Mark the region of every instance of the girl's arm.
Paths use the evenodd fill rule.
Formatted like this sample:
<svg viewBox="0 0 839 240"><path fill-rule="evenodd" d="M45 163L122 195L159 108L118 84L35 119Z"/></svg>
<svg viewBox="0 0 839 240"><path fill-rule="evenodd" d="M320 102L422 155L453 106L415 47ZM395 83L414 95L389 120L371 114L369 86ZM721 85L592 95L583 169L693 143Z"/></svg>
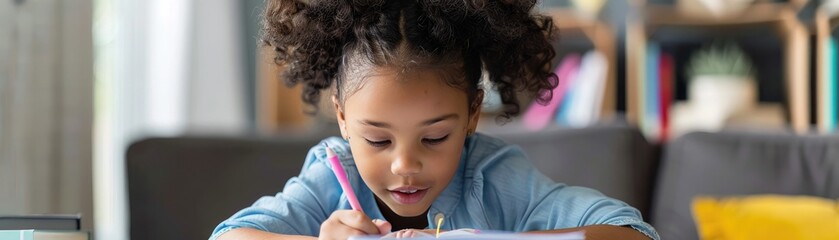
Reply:
<svg viewBox="0 0 839 240"><path fill-rule="evenodd" d="M524 232L527 234L539 234L562 233L567 233L571 232L584 231L586 240L608 240L612 239L635 240L649 240L651 239L639 231L627 226L603 225L591 225L580 227L549 230ZM425 229L421 230L414 230L432 235L436 233L436 229Z"/></svg>
<svg viewBox="0 0 839 240"><path fill-rule="evenodd" d="M391 228L390 222L382 221L372 221L363 213L359 211L349 210L339 210L332 213L329 218L320 227L319 239L346 239L351 236L370 235L382 234L390 232ZM314 237L293 235L281 235L249 228L236 228L224 233L219 236L216 240L233 239L295 239L314 239Z"/></svg>
<svg viewBox="0 0 839 240"><path fill-rule="evenodd" d="M627 226L601 225L590 225L581 227L561 229L527 232L536 234L543 233L562 233L580 231L585 231L585 236L587 240L613 239L640 240L649 240L651 239L639 231Z"/></svg>
<svg viewBox="0 0 839 240"><path fill-rule="evenodd" d="M229 231L219 236L216 240L232 240L249 239L270 240L274 239L279 240L312 240L317 238L309 236L284 235L262 231L250 228L238 228Z"/></svg>

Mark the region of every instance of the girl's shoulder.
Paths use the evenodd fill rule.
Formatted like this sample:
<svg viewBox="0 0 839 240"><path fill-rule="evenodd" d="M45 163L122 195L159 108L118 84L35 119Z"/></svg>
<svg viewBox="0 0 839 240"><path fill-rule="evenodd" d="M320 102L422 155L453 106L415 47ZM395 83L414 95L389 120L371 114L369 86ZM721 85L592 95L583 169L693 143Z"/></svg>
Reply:
<svg viewBox="0 0 839 240"><path fill-rule="evenodd" d="M482 134L475 134L467 143L464 150L465 162L465 168L463 172L463 183L466 189L471 189L475 191L483 191L487 188L492 189L509 189L524 186L531 186L535 185L546 186L555 184L556 183L540 172L528 159L525 153L519 146L507 143L500 139L490 136Z"/></svg>
<svg viewBox="0 0 839 240"><path fill-rule="evenodd" d="M466 161L466 168L478 172L484 172L498 166L509 165L507 164L520 165L527 168L530 164L525 153L519 146L510 144L498 138L481 133L477 133L467 139L464 148L464 157Z"/></svg>

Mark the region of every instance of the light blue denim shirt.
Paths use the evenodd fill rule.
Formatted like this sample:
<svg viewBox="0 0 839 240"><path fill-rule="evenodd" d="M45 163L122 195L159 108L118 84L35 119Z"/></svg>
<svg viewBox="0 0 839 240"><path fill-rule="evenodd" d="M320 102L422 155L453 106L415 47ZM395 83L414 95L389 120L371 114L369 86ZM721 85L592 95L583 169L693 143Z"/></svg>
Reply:
<svg viewBox="0 0 839 240"><path fill-rule="evenodd" d="M660 239L653 227L643 221L640 212L621 201L607 197L595 190L556 183L541 173L529 162L521 149L480 133L467 138L456 175L445 189L432 204L427 215L429 228L436 228L435 217L445 217L442 229L453 229L468 228L517 232L568 228L600 224L629 226L656 240ZM321 223L335 210L351 208L326 158L325 148L318 144L309 151L300 174L287 182L282 192L275 195L262 197L251 206L239 211L216 227L210 239L214 239L232 229L243 227L284 234L318 236ZM347 142L340 138L334 137L322 140L330 145L341 160L352 186L365 213L372 219L384 219L372 192L362 180L356 167Z"/></svg>

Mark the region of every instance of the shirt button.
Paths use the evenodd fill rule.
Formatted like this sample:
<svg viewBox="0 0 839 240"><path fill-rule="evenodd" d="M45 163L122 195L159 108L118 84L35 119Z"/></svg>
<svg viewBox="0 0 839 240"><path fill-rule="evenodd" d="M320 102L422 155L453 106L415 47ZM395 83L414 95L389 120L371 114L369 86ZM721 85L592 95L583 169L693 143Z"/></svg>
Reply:
<svg viewBox="0 0 839 240"><path fill-rule="evenodd" d="M442 213L437 213L434 218L434 222L435 226L440 222L440 219L442 219L446 216Z"/></svg>

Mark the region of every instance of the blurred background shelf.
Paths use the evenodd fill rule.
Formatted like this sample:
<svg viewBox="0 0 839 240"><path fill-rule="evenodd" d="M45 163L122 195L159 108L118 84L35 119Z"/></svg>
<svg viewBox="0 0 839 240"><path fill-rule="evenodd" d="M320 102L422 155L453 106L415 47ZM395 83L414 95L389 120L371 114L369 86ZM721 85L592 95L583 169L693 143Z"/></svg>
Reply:
<svg viewBox="0 0 839 240"><path fill-rule="evenodd" d="M640 112L645 99L639 95L646 71L641 66L646 55L646 44L653 42L659 44L662 50L673 55L676 67L672 104L686 99L686 78L683 72L686 59L703 45L718 39L732 40L742 47L754 59L759 85L759 99L766 109L780 109L783 115L783 126L777 130L801 133L815 130L825 133L833 132L828 126L828 95L825 65L827 40L839 23L839 16L828 16L822 9L808 14L819 3L802 0L778 1L756 0L740 14L718 16L684 11L677 0L646 1L640 0L609 0L600 13L592 15L581 14L571 0L542 2L538 11L552 18L559 31L555 46L557 53L554 64L568 54L595 50L604 54L608 62L607 76L599 118L605 121L624 119L632 124L641 124L644 119ZM306 128L319 125L311 123L333 121L329 100L326 96L316 118L309 117L303 112L309 108L299 100L300 89L286 89L272 60L262 57L257 62L257 129L268 132L291 128ZM485 114L486 124L493 124L498 112ZM526 110L531 99L520 97L522 110Z"/></svg>
<svg viewBox="0 0 839 240"><path fill-rule="evenodd" d="M665 25L688 26L713 26L726 25L771 23L783 20L782 12L790 11L792 7L785 4L765 3L756 3L750 6L741 14L730 16L719 17L697 13L689 13L679 7L671 5L656 5L642 6L641 10L646 23L649 25Z"/></svg>
<svg viewBox="0 0 839 240"><path fill-rule="evenodd" d="M800 133L816 128L821 132L828 132L825 107L827 99L824 78L818 69L825 69L824 62L825 38L839 22L837 16L828 16L822 10L815 13L812 22L800 16L806 6L817 4L805 0L775 1L758 0L747 7L742 14L719 16L688 12L679 7L679 1L608 1L602 13L588 16L575 9L572 1L546 1L538 11L552 18L559 31L555 46L557 53L555 65L567 54L593 50L603 53L608 61L607 77L600 112L600 119L625 118L629 123L638 124L644 121L639 112L645 99L639 95L640 87L646 83L643 78L646 70L639 65L646 54L646 45L652 41L660 44L662 50L672 53L676 63L674 102L686 99L686 78L682 72L687 57L704 44L717 39L730 39L742 46L755 60L758 76L760 102L779 105L784 117L784 128ZM287 89L281 80L277 80L279 72L270 60L263 57L257 63L258 78L257 119L258 129L268 131L290 128L305 128L314 122L332 119L329 112L322 111L314 119L302 113L309 108L299 100L300 89ZM524 98L521 102L522 111L527 106L529 99ZM321 110L331 110L331 104L321 104ZM484 114L487 119L495 117L497 113ZM496 121L485 121L494 125Z"/></svg>
<svg viewBox="0 0 839 240"><path fill-rule="evenodd" d="M646 47L651 41L660 44L662 51L672 53L675 59L676 83L676 101L684 98L686 77L682 73L686 56L705 43L718 39L733 40L743 47L755 62L761 102L779 102L784 106L789 127L798 133L807 132L810 126L809 85L809 33L805 25L797 18L797 13L804 1L793 1L786 3L774 3L762 1L750 5L741 14L719 17L697 15L683 12L676 5L648 4L643 1L635 1L634 6L638 11L638 16L627 20L626 37L626 111L627 120L640 125L644 124L643 107L646 101L640 93L646 84L647 71L644 67L647 51Z"/></svg>

